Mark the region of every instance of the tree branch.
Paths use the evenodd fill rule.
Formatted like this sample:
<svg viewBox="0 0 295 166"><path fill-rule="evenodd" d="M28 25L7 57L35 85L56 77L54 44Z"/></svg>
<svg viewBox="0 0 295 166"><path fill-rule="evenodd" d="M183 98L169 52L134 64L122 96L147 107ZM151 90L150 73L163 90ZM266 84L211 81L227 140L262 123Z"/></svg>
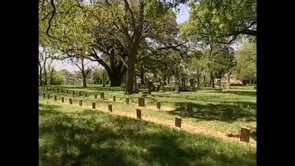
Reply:
<svg viewBox="0 0 295 166"><path fill-rule="evenodd" d="M96 59L96 61L100 63L107 71L109 73L111 73L111 70L109 66L99 57L94 49L92 49L93 53L88 56L90 56Z"/></svg>

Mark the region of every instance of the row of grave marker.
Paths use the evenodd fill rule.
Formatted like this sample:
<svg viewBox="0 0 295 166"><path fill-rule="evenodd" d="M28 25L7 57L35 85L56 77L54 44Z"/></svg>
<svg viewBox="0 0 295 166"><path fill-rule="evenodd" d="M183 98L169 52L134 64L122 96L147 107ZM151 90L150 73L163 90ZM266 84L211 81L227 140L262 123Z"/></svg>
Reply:
<svg viewBox="0 0 295 166"><path fill-rule="evenodd" d="M58 88L46 88L45 90L51 91L50 90L58 92L61 91L62 94L64 91L63 89L59 90ZM101 99L104 99L104 92L102 92L100 93ZM72 90L72 95L75 95L75 92L77 91ZM79 96L82 96L82 91L79 91ZM69 94L70 90L66 90L66 93ZM85 95L86 98L88 96L86 92L85 92L84 96ZM97 99L97 94L95 94L95 99Z"/></svg>
<svg viewBox="0 0 295 166"><path fill-rule="evenodd" d="M139 97L138 100L138 106L143 107L145 106L145 98L141 97ZM160 102L157 102L157 109L161 110L159 109L161 109L161 105ZM128 104L129 104L129 98L125 98L125 103ZM113 102L116 102L116 96L113 96ZM43 94L43 98L46 98L46 94L44 92ZM102 93L101 95L102 97L100 98L104 99L104 93ZM54 99L57 100L57 96L55 94ZM49 95L48 93L47 98L50 99L50 94ZM97 94L95 94L95 99L97 99Z"/></svg>
<svg viewBox="0 0 295 166"><path fill-rule="evenodd" d="M138 98L138 104L139 106L143 106L143 107L145 106L145 102L144 98ZM102 92L100 93L101 99L104 99L104 92ZM160 102L157 102L157 108L160 109ZM126 98L126 104L129 104L129 98ZM115 103L116 99L116 96L113 96L113 100ZM80 90L79 92L79 96L82 96L82 92ZM97 99L97 94L96 95L95 93L94 98ZM72 94L75 95L75 91L72 91ZM69 91L70 90L66 90L67 95ZM87 97L87 93L85 93L85 97ZM56 89L57 92L59 92L59 89ZM62 94L63 93L63 89L61 89ZM46 90L50 90L52 89L48 89Z"/></svg>
<svg viewBox="0 0 295 166"><path fill-rule="evenodd" d="M250 138L250 129L246 127L242 127L240 133L240 141L247 142L249 142ZM175 117L175 127L177 127L181 128L181 117ZM143 97L139 97L138 100L138 106L140 106L144 107L145 105L145 101ZM140 109L136 109L136 114L138 119L141 119L141 111ZM112 106L110 103L108 106L108 109L111 113L112 111ZM161 107L160 102L157 102L157 109L160 109ZM126 105L127 104L129 104L129 98L125 98ZM92 103L92 108L95 109L95 102ZM71 104L73 103L71 98L69 98L69 103ZM79 100L79 105L82 106L82 100ZM57 100L57 96L55 94L54 98L55 102ZM113 100L115 103L116 99L116 96L113 96ZM104 98L104 94L102 91L101 96L101 98ZM43 98L46 98L46 94L44 92L43 94ZM62 102L63 104L64 102L64 97L61 98ZM48 94L47 98L50 99L50 94ZM95 98L97 98L97 94L95 94ZM189 110L191 110L191 107L189 107Z"/></svg>
<svg viewBox="0 0 295 166"><path fill-rule="evenodd" d="M138 100L138 106L143 107L145 106L145 98L143 97L139 97ZM188 111L191 115L192 113L192 105L190 104L187 105ZM105 98L104 92L101 92L100 94L100 98L102 99L106 99ZM156 105L157 105L157 109L161 110L159 109L161 109L161 105L160 102L157 102ZM129 104L129 98L126 98L125 101L126 104ZM113 102L116 102L116 96L113 96ZM98 94L96 94L95 93L94 98L97 99ZM79 91L79 95L81 96L81 91ZM85 97L87 97L87 93L85 93ZM75 90L74 92L73 90L73 96L74 94ZM68 90L67 91L68 93Z"/></svg>

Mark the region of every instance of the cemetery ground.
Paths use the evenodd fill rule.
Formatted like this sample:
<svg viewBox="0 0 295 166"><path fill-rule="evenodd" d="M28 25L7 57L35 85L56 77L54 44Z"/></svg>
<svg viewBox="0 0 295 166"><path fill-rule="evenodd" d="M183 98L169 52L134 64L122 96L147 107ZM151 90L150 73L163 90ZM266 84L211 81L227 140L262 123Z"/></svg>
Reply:
<svg viewBox="0 0 295 166"><path fill-rule="evenodd" d="M138 98L142 94L125 95L120 88L99 87L95 86L84 88L72 86L55 86L45 90L40 87L39 114L39 161L40 165L158 165L256 165L256 91L251 87L237 87L219 92L212 89L201 89L194 92L182 92L178 94L173 92L154 92L150 95L145 96L145 106L138 107ZM239 141L240 127L246 127L251 129L249 143ZM182 117L181 129L174 127L175 116ZM136 109L141 109L141 120L136 119ZM104 99L101 99L101 92L104 92ZM126 104L126 97L129 97L129 104ZM160 109L157 108L157 102L160 102ZM112 113L108 108L112 104ZM112 96L117 96L114 102ZM93 110L93 101L96 105ZM69 99L73 100L71 105Z"/></svg>

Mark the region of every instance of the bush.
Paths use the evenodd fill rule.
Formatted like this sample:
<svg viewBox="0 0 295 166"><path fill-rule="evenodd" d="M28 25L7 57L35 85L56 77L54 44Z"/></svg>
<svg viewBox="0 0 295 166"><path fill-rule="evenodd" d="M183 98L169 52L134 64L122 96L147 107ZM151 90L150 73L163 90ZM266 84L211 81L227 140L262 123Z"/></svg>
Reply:
<svg viewBox="0 0 295 166"><path fill-rule="evenodd" d="M63 85L64 83L64 77L65 77L63 72L59 71L55 72L57 71L54 71L52 77L52 79L51 84L54 85Z"/></svg>

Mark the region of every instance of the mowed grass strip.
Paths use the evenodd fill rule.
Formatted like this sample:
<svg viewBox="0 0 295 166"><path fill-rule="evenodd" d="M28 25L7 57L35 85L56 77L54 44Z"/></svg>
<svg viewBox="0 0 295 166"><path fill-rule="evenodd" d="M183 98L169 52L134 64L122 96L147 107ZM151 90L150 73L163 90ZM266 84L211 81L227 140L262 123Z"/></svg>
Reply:
<svg viewBox="0 0 295 166"><path fill-rule="evenodd" d="M109 113L100 112L89 109L83 109L77 105L76 107L68 105L56 104L52 101L41 100L39 104L40 113L39 114L39 147L39 165L45 166L66 165L124 165L128 166L143 165L209 165L236 165L241 166L256 165L256 149L240 144L207 137L202 135L192 134L174 129L138 120L125 117L114 116Z"/></svg>
<svg viewBox="0 0 295 166"><path fill-rule="evenodd" d="M176 115L182 117L183 125L182 129L192 132L205 134L231 140L239 141L238 135L242 126L251 128L251 138L250 143L252 146L256 146L256 91L249 87L238 87L220 92L216 92L215 90L206 89L193 92L181 92L179 95L172 92L154 92L145 98L145 107L141 107L143 120L147 120L153 122L173 127L174 119ZM101 87L89 87L91 88L81 89L77 88L76 90L87 90L90 95L87 98L75 96L76 97L66 96L66 98L73 98L74 105L78 105L78 100L83 99L83 108L91 108L91 102L96 101L96 107L98 110L107 111L107 107L110 102L113 106L113 114L116 114L124 116L135 117L135 111L138 106L137 101L140 94L128 95L130 98L130 104L125 104L126 95L117 88L104 90L105 94L105 100L98 99L94 99L94 94L98 94L102 91ZM161 110L156 109L156 102L161 101ZM112 96L117 96L117 102L112 102ZM234 135L237 137L228 137L228 135ZM189 104L191 107L191 111L188 110ZM53 96L56 93L50 92ZM69 87L61 87L65 89ZM39 100L43 100L41 96Z"/></svg>

